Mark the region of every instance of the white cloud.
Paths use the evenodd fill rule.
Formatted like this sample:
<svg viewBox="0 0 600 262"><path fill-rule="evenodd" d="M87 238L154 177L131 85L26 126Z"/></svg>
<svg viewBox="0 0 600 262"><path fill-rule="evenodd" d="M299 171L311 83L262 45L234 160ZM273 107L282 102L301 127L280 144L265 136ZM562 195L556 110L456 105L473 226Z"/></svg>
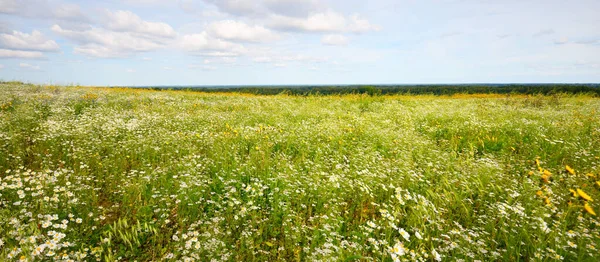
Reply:
<svg viewBox="0 0 600 262"><path fill-rule="evenodd" d="M42 52L34 51L24 51L14 50L4 49L0 49L0 58L20 58L35 59L39 59L44 58L44 56Z"/></svg>
<svg viewBox="0 0 600 262"><path fill-rule="evenodd" d="M233 43L212 37L205 32L197 34L192 34L184 35L180 41L180 45L182 49L188 52L195 53L201 53L208 56L236 56L246 52L246 49L241 45Z"/></svg>
<svg viewBox="0 0 600 262"><path fill-rule="evenodd" d="M377 25L372 24L367 20L361 17L357 14L355 14L350 17L348 24L348 28L347 28L350 32L357 33L362 33L372 31L377 31L381 30L381 27Z"/></svg>
<svg viewBox="0 0 600 262"><path fill-rule="evenodd" d="M541 30L533 34L534 37L539 37L541 36L554 34L556 32L552 29L543 29L545 30Z"/></svg>
<svg viewBox="0 0 600 262"><path fill-rule="evenodd" d="M254 15L262 13L265 11L263 6L261 5L261 1L251 0L203 0L203 1L214 5L224 12L226 12L235 15L243 16Z"/></svg>
<svg viewBox="0 0 600 262"><path fill-rule="evenodd" d="M562 37L553 41L555 42L553 43L558 44L565 44L569 43L569 39L566 37Z"/></svg>
<svg viewBox="0 0 600 262"><path fill-rule="evenodd" d="M263 0L266 7L270 12L287 16L298 17L302 17L307 15L312 12L317 11L324 7L316 0Z"/></svg>
<svg viewBox="0 0 600 262"><path fill-rule="evenodd" d="M259 63L269 63L273 61L274 60L270 57L262 56L258 57L253 58L253 61Z"/></svg>
<svg viewBox="0 0 600 262"><path fill-rule="evenodd" d="M33 65L26 63L20 63L19 66L21 68L29 70L33 70L36 71L41 69L39 65Z"/></svg>
<svg viewBox="0 0 600 262"><path fill-rule="evenodd" d="M277 15L271 16L269 20L270 27L281 30L289 31L308 32L345 32L362 33L370 31L376 31L381 30L379 26L371 24L368 20L361 18L357 15L354 15L348 18L339 13L330 10L325 12L312 14L305 18L301 18Z"/></svg>
<svg viewBox="0 0 600 262"><path fill-rule="evenodd" d="M0 2L0 13L16 13L19 8L19 4L17 0L3 0L1 1Z"/></svg>
<svg viewBox="0 0 600 262"><path fill-rule="evenodd" d="M41 32L35 30L30 34L24 33L17 31L13 31L12 34L0 34L0 46L9 49L17 50L36 51L43 51L50 52L59 51L60 49L58 45L55 41L46 39Z"/></svg>
<svg viewBox="0 0 600 262"><path fill-rule="evenodd" d="M321 43L325 45L340 46L344 46L348 44L348 38L343 35L338 34L335 34L331 35L326 35L322 37L321 42Z"/></svg>
<svg viewBox="0 0 600 262"><path fill-rule="evenodd" d="M316 0L203 0L204 2L212 4L223 12L238 16L244 16L259 17L268 14L274 14L286 16L299 17L305 16L312 12L321 10L324 7Z"/></svg>
<svg viewBox="0 0 600 262"><path fill-rule="evenodd" d="M79 5L73 4L63 4L59 5L51 11L52 17L53 18L61 20L73 21L86 22L90 22L90 19L86 15L81 9Z"/></svg>
<svg viewBox="0 0 600 262"><path fill-rule="evenodd" d="M64 4L56 1L46 0L0 0L0 13L5 13L28 18L53 20L62 24L71 23L88 23L91 21L85 13L81 9L79 5L73 4Z"/></svg>
<svg viewBox="0 0 600 262"><path fill-rule="evenodd" d="M256 42L268 42L279 39L278 35L270 30L265 28L262 26L256 26L258 25L251 26L241 22L230 20L225 20L212 23L207 26L207 32L219 38L235 41Z"/></svg>
<svg viewBox="0 0 600 262"><path fill-rule="evenodd" d="M226 56L218 57L214 56L209 59L204 59L203 62L205 64L223 64L232 65L237 64L237 59L236 57Z"/></svg>
<svg viewBox="0 0 600 262"><path fill-rule="evenodd" d="M113 12L107 10L105 13L106 18L105 23L107 29L119 32L129 32L147 36L155 37L172 38L176 36L176 33L170 25L160 22L153 22L145 21L135 14L129 11L120 10Z"/></svg>
<svg viewBox="0 0 600 262"><path fill-rule="evenodd" d="M129 73L134 73L137 71L133 69L126 69L126 72Z"/></svg>
<svg viewBox="0 0 600 262"><path fill-rule="evenodd" d="M167 66L163 67L163 70L171 70L174 68L170 67L165 67Z"/></svg>
<svg viewBox="0 0 600 262"><path fill-rule="evenodd" d="M52 31L62 36L80 44L80 45L74 48L75 53L83 54L88 56L97 57L121 57L126 56L134 52L144 52L159 49L167 44L161 39L153 39L146 37L141 37L125 32L116 32L94 27L88 30L79 31L64 29L58 25L53 25Z"/></svg>
<svg viewBox="0 0 600 262"><path fill-rule="evenodd" d="M252 61L256 63L264 63L271 64L276 67L281 67L286 66L290 64L312 64L321 63L329 61L330 57L316 56L309 56L301 54L291 55L287 54L283 54L280 52L275 52L271 51L266 53L252 54Z"/></svg>
<svg viewBox="0 0 600 262"><path fill-rule="evenodd" d="M217 68L217 67L205 65L200 65L192 64L187 66L189 67L187 68L192 69L200 69L204 71L209 71L216 70Z"/></svg>

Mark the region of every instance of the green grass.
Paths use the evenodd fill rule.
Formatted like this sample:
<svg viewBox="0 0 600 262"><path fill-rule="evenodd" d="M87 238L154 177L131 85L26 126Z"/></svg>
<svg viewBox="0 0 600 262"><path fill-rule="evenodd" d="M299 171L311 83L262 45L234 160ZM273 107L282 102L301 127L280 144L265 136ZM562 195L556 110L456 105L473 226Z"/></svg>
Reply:
<svg viewBox="0 0 600 262"><path fill-rule="evenodd" d="M600 236L599 219L582 208L587 201L569 192L580 188L593 199L586 204L600 212L600 173L600 99L581 95L528 96L468 95L451 97L429 96L262 96L171 91L43 86L7 83L0 86L0 260L149 261L209 261L411 261L555 261L597 261ZM576 174L567 173L566 166L574 168ZM542 178L545 169L553 175Z"/></svg>

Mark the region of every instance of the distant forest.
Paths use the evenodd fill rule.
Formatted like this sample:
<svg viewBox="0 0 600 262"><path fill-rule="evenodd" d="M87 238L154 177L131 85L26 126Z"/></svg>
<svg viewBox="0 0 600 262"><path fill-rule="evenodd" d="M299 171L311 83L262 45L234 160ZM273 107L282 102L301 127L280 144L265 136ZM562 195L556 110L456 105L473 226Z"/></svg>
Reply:
<svg viewBox="0 0 600 262"><path fill-rule="evenodd" d="M303 86L233 86L199 87L143 87L158 90L172 89L170 90L183 90L207 92L221 92L244 93L266 95L275 95L280 94L299 95L303 96L310 95L330 95L353 94L383 95L396 94L415 94L420 95L424 94L437 95L470 94L541 94L548 95L564 93L569 94L590 94L596 96L600 96L600 84L469 84L445 85L375 85Z"/></svg>

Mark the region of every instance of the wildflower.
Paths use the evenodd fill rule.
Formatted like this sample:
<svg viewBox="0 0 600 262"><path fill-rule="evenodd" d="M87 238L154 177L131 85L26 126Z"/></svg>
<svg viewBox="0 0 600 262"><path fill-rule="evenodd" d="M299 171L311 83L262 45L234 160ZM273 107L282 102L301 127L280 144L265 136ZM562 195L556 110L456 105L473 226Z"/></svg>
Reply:
<svg viewBox="0 0 600 262"><path fill-rule="evenodd" d="M590 201L592 201L592 198L590 196L580 189L577 189L577 192L579 196L585 200Z"/></svg>
<svg viewBox="0 0 600 262"><path fill-rule="evenodd" d="M433 249L431 253L432 253L433 258L437 261L441 261L441 257L439 253L434 249Z"/></svg>
<svg viewBox="0 0 600 262"><path fill-rule="evenodd" d="M548 175L545 171L544 173L541 177L542 181L545 183L549 183L549 179L551 175L548 171Z"/></svg>
<svg viewBox="0 0 600 262"><path fill-rule="evenodd" d="M570 167L571 166L566 165L566 167L565 167L568 172L573 175L576 175L575 170Z"/></svg>
<svg viewBox="0 0 600 262"><path fill-rule="evenodd" d="M567 241L567 244L572 248L577 248L577 245L574 243L570 241Z"/></svg>
<svg viewBox="0 0 600 262"><path fill-rule="evenodd" d="M586 202L584 205L584 207L585 211L586 211L590 214L595 216L596 214L590 205Z"/></svg>
<svg viewBox="0 0 600 262"><path fill-rule="evenodd" d="M418 239L422 239L422 238L421 234L417 231L416 230L415 235Z"/></svg>
<svg viewBox="0 0 600 262"><path fill-rule="evenodd" d="M409 241L410 235L408 232L406 232L402 227L399 231L400 235L406 240Z"/></svg>
<svg viewBox="0 0 600 262"><path fill-rule="evenodd" d="M406 249L405 249L403 244L402 243L398 241L390 251L392 258L395 261L399 261L399 257L404 255L406 253Z"/></svg>
<svg viewBox="0 0 600 262"><path fill-rule="evenodd" d="M79 224L82 223L82 219L81 218L77 218L75 222Z"/></svg>
<svg viewBox="0 0 600 262"><path fill-rule="evenodd" d="M572 189L570 189L568 190L572 193L573 197L578 197L578 195L576 191Z"/></svg>

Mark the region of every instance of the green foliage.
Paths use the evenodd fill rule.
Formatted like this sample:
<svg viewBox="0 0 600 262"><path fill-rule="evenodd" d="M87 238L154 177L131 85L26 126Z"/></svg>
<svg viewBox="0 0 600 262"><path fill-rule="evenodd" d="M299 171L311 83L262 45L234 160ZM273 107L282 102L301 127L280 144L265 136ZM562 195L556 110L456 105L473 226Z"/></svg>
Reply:
<svg viewBox="0 0 600 262"><path fill-rule="evenodd" d="M154 90L178 90L225 93L241 93L267 95L275 95L283 93L290 95L308 96L309 95L332 95L365 94L372 96L401 94L410 95L444 95L467 94L500 94L513 95L518 94L535 95L584 94L596 96L600 95L600 85L596 84L474 84L448 85L444 84L432 85L422 84L424 85L379 85L375 86L369 85L315 86L246 86L229 87L227 86L209 87L148 87Z"/></svg>

